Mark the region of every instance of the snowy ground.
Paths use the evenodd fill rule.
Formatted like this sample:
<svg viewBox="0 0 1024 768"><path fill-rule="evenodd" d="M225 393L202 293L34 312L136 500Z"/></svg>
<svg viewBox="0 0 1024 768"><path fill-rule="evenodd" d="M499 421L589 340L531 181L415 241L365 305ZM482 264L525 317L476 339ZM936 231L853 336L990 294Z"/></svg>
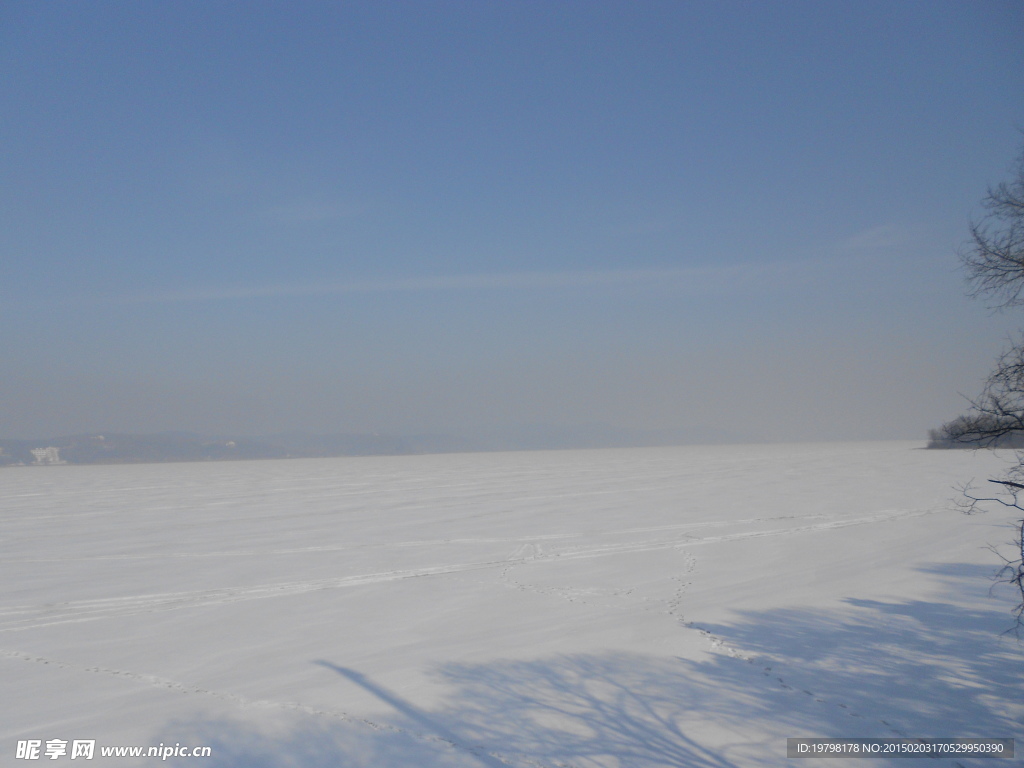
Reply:
<svg viewBox="0 0 1024 768"><path fill-rule="evenodd" d="M997 560L984 546L1010 541L1009 512L966 518L950 505L956 482L998 474L1003 460L989 453L920 450L917 443L886 443L672 448L126 466L16 468L0 471L0 765L31 765L14 757L18 740L96 739L95 765L157 765L158 758L101 758L98 745L210 745L211 758L169 759L163 764L249 768L533 766L882 766L886 761L786 760L787 736L1015 737L1024 751L1024 650L1001 632L1011 625L1009 593L990 590ZM999 767L1019 761L959 761Z"/></svg>

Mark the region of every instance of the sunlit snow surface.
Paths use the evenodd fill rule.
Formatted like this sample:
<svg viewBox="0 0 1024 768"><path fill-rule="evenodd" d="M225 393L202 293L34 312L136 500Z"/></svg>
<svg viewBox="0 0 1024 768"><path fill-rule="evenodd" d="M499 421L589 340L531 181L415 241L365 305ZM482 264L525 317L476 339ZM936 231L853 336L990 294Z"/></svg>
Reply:
<svg viewBox="0 0 1024 768"><path fill-rule="evenodd" d="M125 466L11 468L0 471L0 682L0 765L34 764L13 759L19 739L95 739L98 745L209 744L212 758L168 759L163 765L258 767L665 766L783 766L790 736L1015 737L1024 751L1024 651L1010 636L1012 595L991 586L999 560L987 547L1012 540L1007 510L967 518L953 508L954 484L997 475L1008 455L919 449L918 443L885 443L671 448ZM87 765L157 765L158 758L100 758ZM826 766L867 765L864 761L828 760ZM1007 765L1010 761L959 761L965 765Z"/></svg>

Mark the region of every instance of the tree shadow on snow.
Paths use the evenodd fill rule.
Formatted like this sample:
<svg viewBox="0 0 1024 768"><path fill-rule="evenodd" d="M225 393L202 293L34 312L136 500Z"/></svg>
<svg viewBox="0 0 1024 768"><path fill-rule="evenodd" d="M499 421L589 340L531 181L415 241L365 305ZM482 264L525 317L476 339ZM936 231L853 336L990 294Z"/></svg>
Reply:
<svg viewBox="0 0 1024 768"><path fill-rule="evenodd" d="M312 717L287 734L268 737L241 723L171 723L165 731L177 741L212 746L212 756L202 764L219 768L317 768L353 766L383 768L502 768L506 766L664 766L702 768L735 768L736 763L706 747L689 734L684 722L686 712L703 712L721 704L721 695L703 681L693 680L686 661L627 654L558 656L537 661L514 661L480 665L448 665L436 673L451 687L450 703L427 713L359 672L325 661L315 662L349 685L357 685L376 696L388 716L372 715L374 725Z"/></svg>
<svg viewBox="0 0 1024 768"><path fill-rule="evenodd" d="M828 612L793 609L742 612L731 623L679 629L680 633L704 630L718 651L699 660L621 653L579 654L524 661L445 665L435 672L451 692L445 705L426 712L359 672L332 661L315 661L343 685L356 685L375 696L386 716L374 716L374 724L310 716L285 733L268 734L240 722L172 723L164 730L178 741L212 745L213 756L202 761L207 768L317 768L354 766L440 768L527 766L717 768L752 765L785 765L786 736L1014 737L1021 731L1019 696L1024 687L1024 653L1016 642L1000 636L1006 617L990 607L967 608L949 603L920 601L888 602L849 598L844 609ZM977 578L954 568L942 574L953 580Z"/></svg>

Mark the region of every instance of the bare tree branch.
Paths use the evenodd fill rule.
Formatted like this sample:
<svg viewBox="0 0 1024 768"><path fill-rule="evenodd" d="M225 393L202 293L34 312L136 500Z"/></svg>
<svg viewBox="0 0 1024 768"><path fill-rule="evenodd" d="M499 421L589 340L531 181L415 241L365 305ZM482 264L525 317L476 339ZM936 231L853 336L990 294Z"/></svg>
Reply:
<svg viewBox="0 0 1024 768"><path fill-rule="evenodd" d="M994 307L1010 307L1024 304L1024 195L1024 150L1014 165L1014 179L990 189L982 204L988 213L979 221L973 222L970 228L971 239L960 254L966 269L970 296L978 298L991 298Z"/></svg>
<svg viewBox="0 0 1024 768"><path fill-rule="evenodd" d="M995 576L996 582L1013 586L1017 595L1017 604L1013 607L1014 625L1006 632L1013 632L1020 641L1024 627L1024 518L1017 522L1016 540L1013 544L1019 555L1017 559L1008 558L997 547L990 545L989 549L1003 561L1003 565ZM964 485L961 489L961 495L958 505L965 514L975 514L984 512L987 504L996 504L1024 511L1019 494L1024 488L1024 484L1008 480L989 480L989 482L1004 486L1007 490L1007 497L975 495L971 484ZM1024 476L1024 453L1018 453L1016 466L1009 471L1016 476Z"/></svg>

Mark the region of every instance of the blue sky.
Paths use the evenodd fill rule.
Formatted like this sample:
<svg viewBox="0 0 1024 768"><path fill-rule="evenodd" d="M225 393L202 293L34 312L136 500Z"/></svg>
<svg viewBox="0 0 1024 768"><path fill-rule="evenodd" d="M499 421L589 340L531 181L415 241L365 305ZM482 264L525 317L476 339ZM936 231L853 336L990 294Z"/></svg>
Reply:
<svg viewBox="0 0 1024 768"><path fill-rule="evenodd" d="M956 255L987 186L1004 179L1024 139L1024 4L1017 2L478 2L271 3L181 2L5 3L0 10L0 323L0 437L101 431L478 433L533 425L695 430L741 440L915 438L960 412L1020 318L965 299Z"/></svg>

